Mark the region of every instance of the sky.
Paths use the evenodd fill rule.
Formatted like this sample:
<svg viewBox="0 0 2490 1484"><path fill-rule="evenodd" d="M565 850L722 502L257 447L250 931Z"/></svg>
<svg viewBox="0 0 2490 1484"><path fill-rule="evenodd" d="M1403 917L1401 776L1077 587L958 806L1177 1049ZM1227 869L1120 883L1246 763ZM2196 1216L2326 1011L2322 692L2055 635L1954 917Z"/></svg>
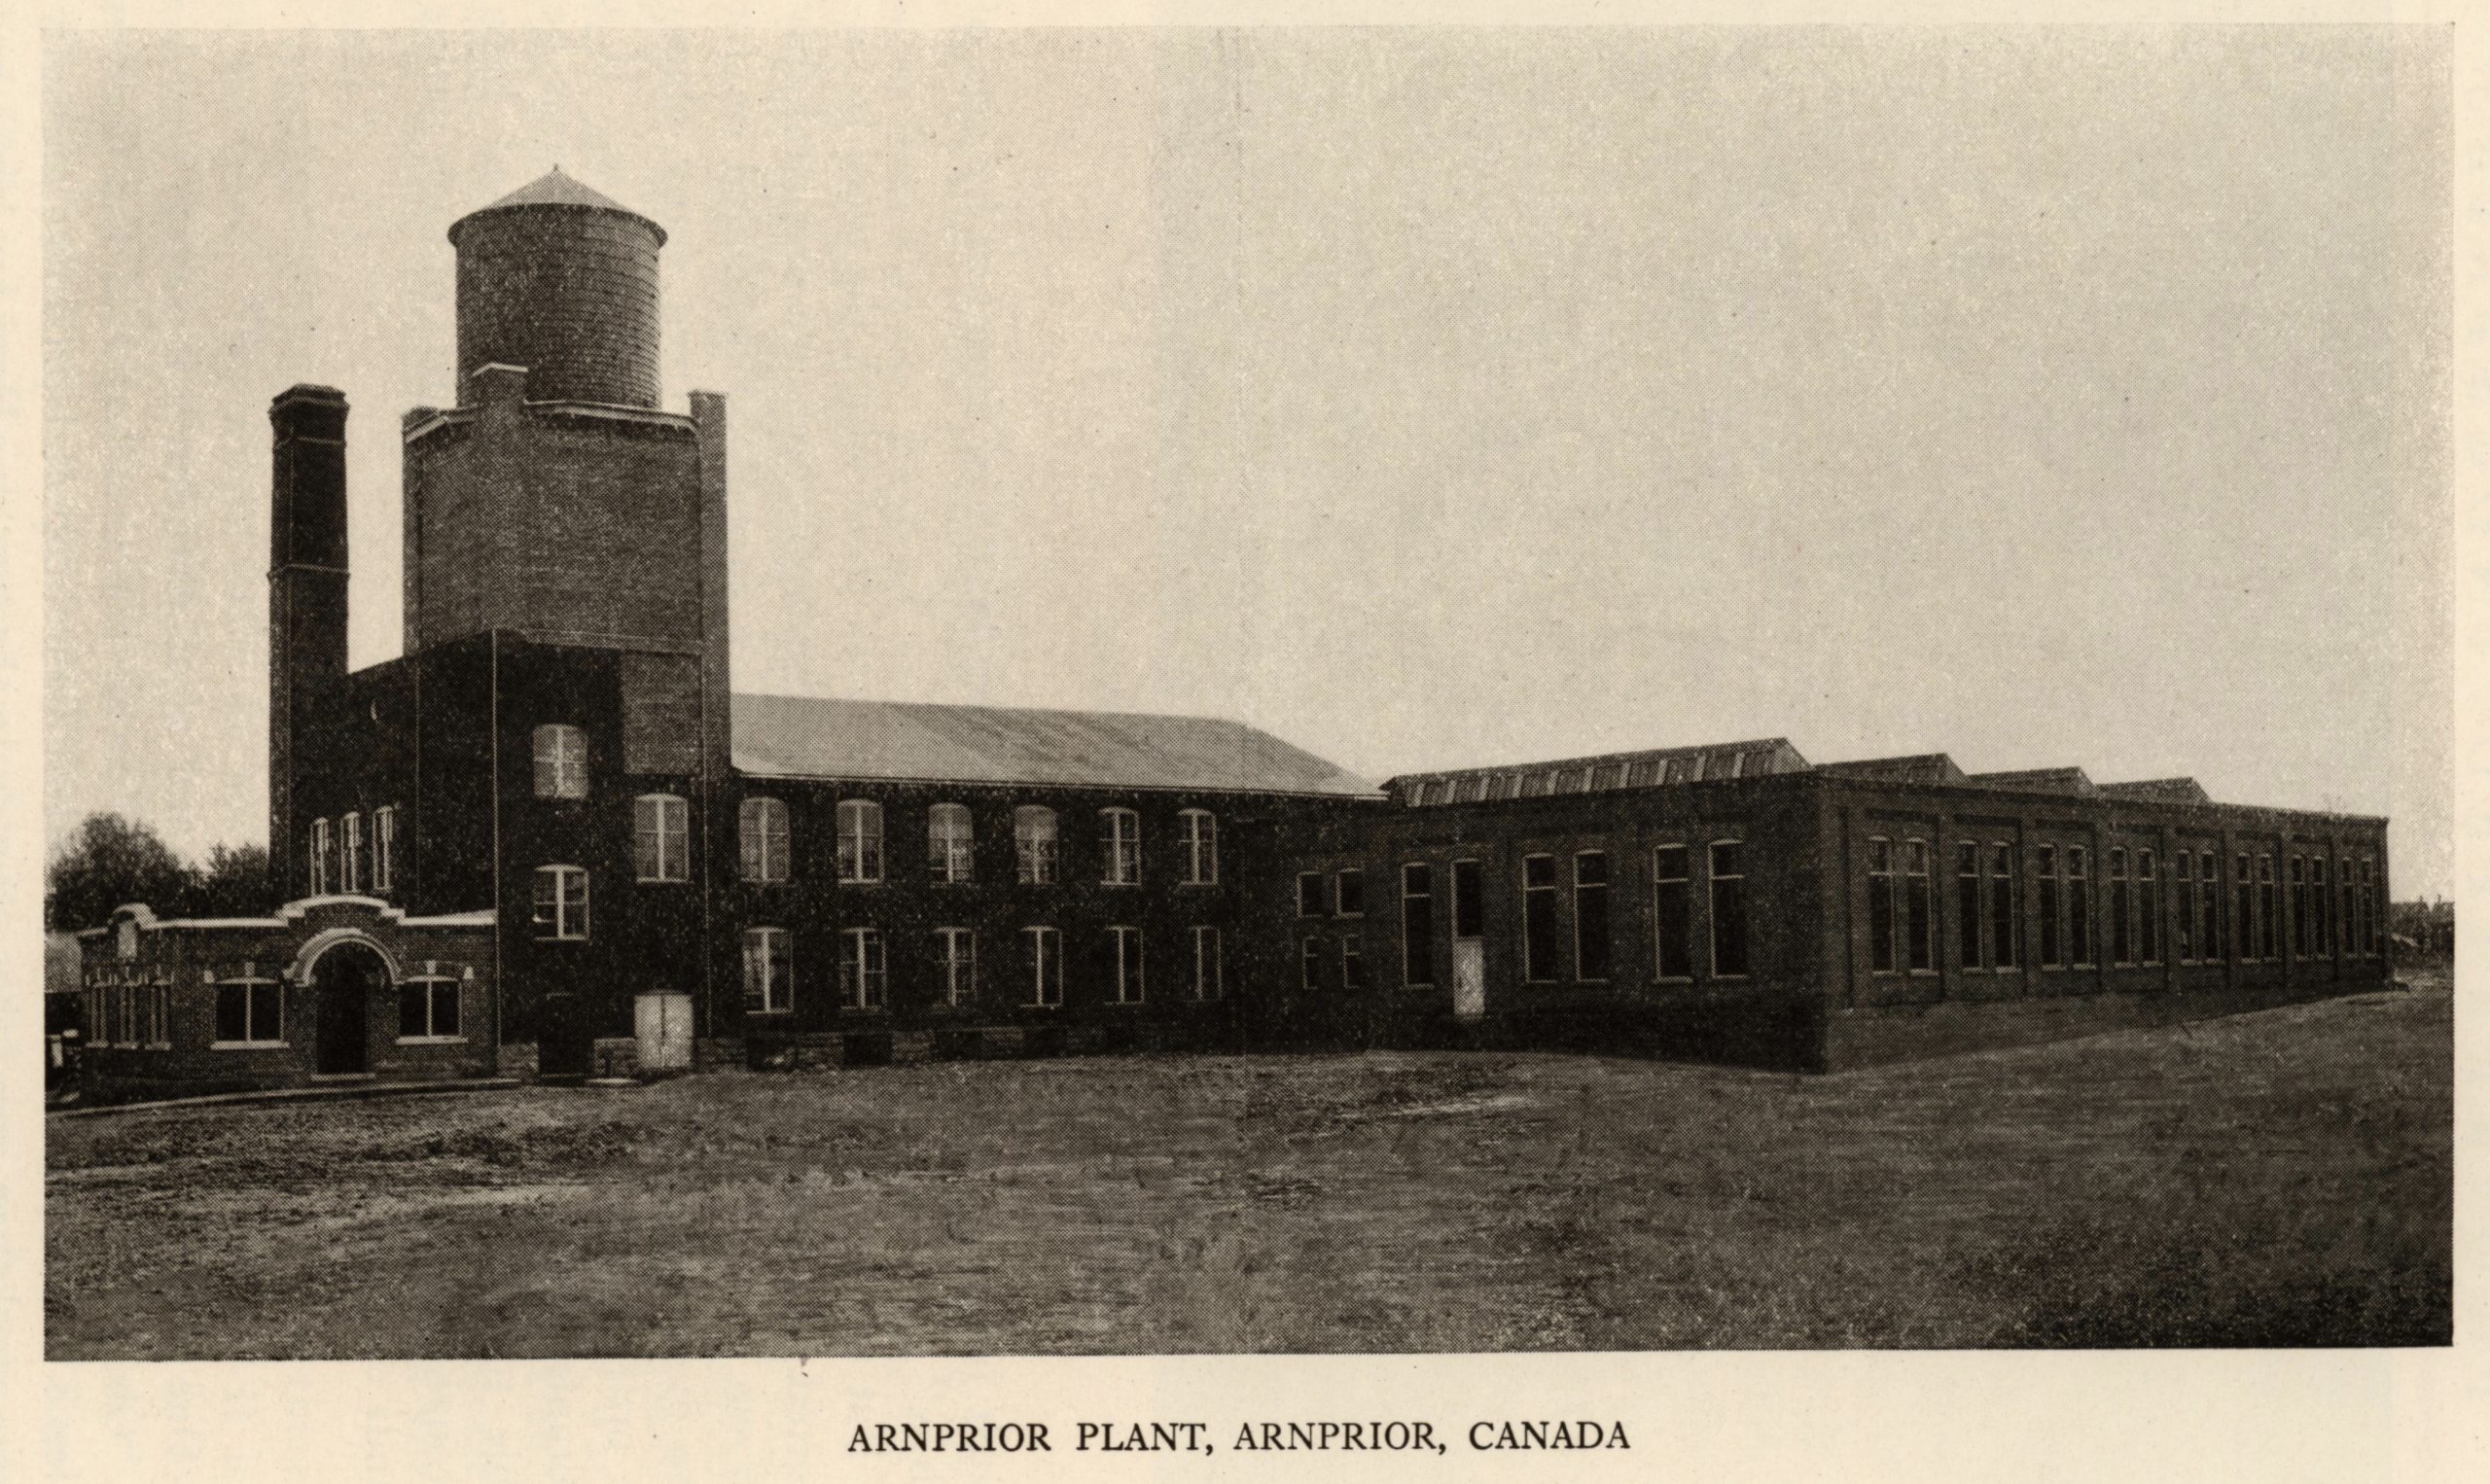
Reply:
<svg viewBox="0 0 2490 1484"><path fill-rule="evenodd" d="M452 399L452 220L558 165L663 225L664 399L728 394L733 680L741 691L1228 715L1374 778L1422 769L1782 735L1816 761L1943 750L1971 771L2079 764L2099 782L2192 774L2221 800L2390 815L2398 897L2452 890L2448 73L2442 29L1903 29L54 34L47 45L43 113L45 830L55 842L96 808L145 819L187 854L266 834L267 399L302 380L348 393L353 664L400 653L398 414Z"/></svg>

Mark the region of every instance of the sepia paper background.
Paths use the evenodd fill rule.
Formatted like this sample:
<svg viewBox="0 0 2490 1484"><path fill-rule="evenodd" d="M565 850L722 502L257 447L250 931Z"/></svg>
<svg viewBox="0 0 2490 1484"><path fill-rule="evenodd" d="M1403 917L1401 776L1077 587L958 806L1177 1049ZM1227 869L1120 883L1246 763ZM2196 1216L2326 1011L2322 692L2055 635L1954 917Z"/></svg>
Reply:
<svg viewBox="0 0 2490 1484"><path fill-rule="evenodd" d="M47 1479L765 1478L814 1475L1235 1477L1291 1473L1390 1477L2023 1478L2449 1479L2481 1467L2490 1398L2479 1364L2478 1184L2459 1161L2457 1346L2452 1352L1408 1356L910 1360L127 1364L41 1362L41 1121L29 1113L0 1119L6 1254L0 1394L0 1476ZM43 852L40 719L43 666L40 396L40 55L32 18L17 18L0 76L13 246L0 309L7 336L7 501L0 544L11 705L0 709L0 741L15 777L0 891L25 932L6 944L11 983L33 984ZM2057 8L1907 5L1875 10L1783 6L1587 6L852 7L835 18L877 23L1551 22L2060 18ZM1627 1454L1386 1456L1235 1456L1224 1446L1239 1421L1321 1418L1429 1418L1446 1434L1478 1418L1622 1420L1635 1443ZM2481 61L2478 25L2453 31L2457 467L2460 542L2451 564L2457 595L2482 591L2477 527L2481 215ZM1079 1420L1203 1420L1222 1444L1217 1457L856 1460L843 1450L859 1421L1047 1420L1061 1439ZM456 6L161 8L138 4L57 9L52 24L610 24L622 8ZM2457 730L2452 740L2412 729L2447 757L2456 779L2454 896L2471 899L2478 882L2478 624L2456 600ZM2450 20L2453 6L2098 7L2102 19ZM832 18L766 5L693 14L630 7L631 19L773 25ZM35 1108L31 1053L0 1063L7 1108ZM2458 1015L2459 1086L2479 1074L2483 1040L2471 1015ZM2420 602L2406 621L2425 627L2446 609Z"/></svg>

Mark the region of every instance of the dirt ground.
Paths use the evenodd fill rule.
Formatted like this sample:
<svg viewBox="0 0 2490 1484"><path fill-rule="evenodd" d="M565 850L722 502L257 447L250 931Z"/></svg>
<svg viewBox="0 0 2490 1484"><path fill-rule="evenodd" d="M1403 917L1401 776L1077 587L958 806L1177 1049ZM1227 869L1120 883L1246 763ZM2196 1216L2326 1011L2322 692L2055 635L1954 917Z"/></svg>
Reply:
<svg viewBox="0 0 2490 1484"><path fill-rule="evenodd" d="M540 1089L400 1101L138 1113L51 1123L47 1189L47 1339L52 1358L820 1355L1824 1347L2445 1344L2451 1324L2451 992L2443 974L2421 974L2409 989L2151 1032L1822 1078L1582 1056L1436 1053L1274 1058L1136 1058L930 1065L824 1074L717 1074L631 1091Z"/></svg>

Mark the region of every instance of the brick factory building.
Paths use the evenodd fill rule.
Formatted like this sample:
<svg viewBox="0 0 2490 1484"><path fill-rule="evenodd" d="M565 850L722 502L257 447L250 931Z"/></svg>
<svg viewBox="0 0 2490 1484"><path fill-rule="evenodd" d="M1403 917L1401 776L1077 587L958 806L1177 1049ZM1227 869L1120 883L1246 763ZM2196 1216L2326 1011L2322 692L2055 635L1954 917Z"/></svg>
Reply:
<svg viewBox="0 0 2490 1484"><path fill-rule="evenodd" d="M2385 982L2385 821L2213 804L2189 780L2094 787L2079 770L1967 775L1942 756L1815 766L1781 740L1364 781L1253 727L1219 720L738 695L730 688L725 398L694 391L686 414L659 406L658 226L556 172L456 223L458 405L404 416L404 655L355 672L346 667L345 397L307 385L275 397L270 587L269 913L247 919L162 922L137 904L83 936L90 1073L122 1089L239 1087L318 1079L589 1071L711 1059L840 1062L1111 1048L1353 1045L1399 1042L1564 1044L1816 1069L2218 1013Z"/></svg>

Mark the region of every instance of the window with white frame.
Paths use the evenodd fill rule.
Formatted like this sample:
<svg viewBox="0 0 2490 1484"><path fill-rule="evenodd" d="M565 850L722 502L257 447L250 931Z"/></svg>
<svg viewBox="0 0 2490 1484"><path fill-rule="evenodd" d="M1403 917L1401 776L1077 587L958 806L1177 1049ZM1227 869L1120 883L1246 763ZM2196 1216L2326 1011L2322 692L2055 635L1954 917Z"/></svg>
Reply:
<svg viewBox="0 0 2490 1484"><path fill-rule="evenodd" d="M634 801L634 848L636 879L645 883L677 883L689 881L688 801L681 796L659 794L638 795Z"/></svg>
<svg viewBox="0 0 2490 1484"><path fill-rule="evenodd" d="M1060 1007L1063 1003L1063 960L1060 932L1052 927L1033 926L1021 930L1031 972L1029 1005L1039 1007Z"/></svg>
<svg viewBox="0 0 2490 1484"><path fill-rule="evenodd" d="M1193 975L1192 996L1197 1001L1214 1001L1224 997L1224 969L1222 961L1220 929L1215 926L1196 926L1192 931L1193 949Z"/></svg>
<svg viewBox="0 0 2490 1484"><path fill-rule="evenodd" d="M313 819L310 828L308 853L310 896L323 896L330 892L333 878L331 867L332 837L330 821L325 818Z"/></svg>
<svg viewBox="0 0 2490 1484"><path fill-rule="evenodd" d="M560 724L546 724L533 728L534 790L539 798L584 799L587 793L587 751L585 731L579 726Z"/></svg>
<svg viewBox="0 0 2490 1484"><path fill-rule="evenodd" d="M1129 808L1112 807L1100 811L1100 835L1102 858L1102 885L1138 885L1140 878L1139 815Z"/></svg>
<svg viewBox="0 0 2490 1484"><path fill-rule="evenodd" d="M782 800L772 797L746 797L738 806L738 837L741 871L744 881L765 884L785 883L790 877L790 836L787 807Z"/></svg>
<svg viewBox="0 0 2490 1484"><path fill-rule="evenodd" d="M1908 971L1921 973L1935 972L1936 949L1933 865L1930 842L1914 838L1905 840L1903 852L1904 927Z"/></svg>
<svg viewBox="0 0 2490 1484"><path fill-rule="evenodd" d="M839 985L842 1008L857 1010L877 1010L885 1007L887 1000L887 965L883 935L878 929L865 927L845 929L840 935Z"/></svg>
<svg viewBox="0 0 2490 1484"><path fill-rule="evenodd" d="M1014 818L1018 882L1023 885L1051 885L1058 879L1058 823L1054 810L1043 806L1024 805L1015 808Z"/></svg>
<svg viewBox="0 0 2490 1484"><path fill-rule="evenodd" d="M1358 868L1345 868L1335 872L1334 898L1335 915L1344 918L1358 918L1364 916L1363 871Z"/></svg>
<svg viewBox="0 0 2490 1484"><path fill-rule="evenodd" d="M771 1014L790 1012L793 1008L792 941L787 930L774 927L759 927L746 930L742 936L744 1007L747 1013Z"/></svg>
<svg viewBox="0 0 2490 1484"><path fill-rule="evenodd" d="M1432 949L1435 937L1431 866L1424 863L1405 863L1402 869L1402 944L1404 952L1405 985L1411 987L1431 987L1436 983Z"/></svg>
<svg viewBox="0 0 2490 1484"><path fill-rule="evenodd" d="M837 804L837 880L844 884L872 884L884 880L883 819L881 804L870 799L844 799Z"/></svg>
<svg viewBox="0 0 2490 1484"><path fill-rule="evenodd" d="M1868 842L1867 866L1868 893L1868 915L1871 972L1894 972L1900 969L1900 880L1892 840L1877 836Z"/></svg>
<svg viewBox="0 0 2490 1484"><path fill-rule="evenodd" d="M2281 915L2274 856L2261 853L2257 860L2257 869L2259 957L2267 961L2278 961L2281 957Z"/></svg>
<svg viewBox="0 0 2490 1484"><path fill-rule="evenodd" d="M1574 866L1574 909L1576 980L1586 982L1604 982L1610 977L1610 932L1608 906L1608 856L1603 850L1577 853Z"/></svg>
<svg viewBox="0 0 2490 1484"><path fill-rule="evenodd" d="M1131 926L1112 926L1107 931L1111 961L1109 966L1116 1004L1140 1004L1144 999L1143 960L1141 929Z"/></svg>
<svg viewBox="0 0 2490 1484"><path fill-rule="evenodd" d="M1368 984L1363 958L1363 945L1359 934L1353 932L1343 936L1340 943L1341 965L1341 981L1343 990L1353 992L1366 990Z"/></svg>
<svg viewBox="0 0 2490 1484"><path fill-rule="evenodd" d="M1183 810L1179 815L1186 867L1183 885L1214 885L1219 880L1217 824L1215 816L1208 811L1196 808Z"/></svg>
<svg viewBox="0 0 2490 1484"><path fill-rule="evenodd" d="M1741 978L1749 972L1749 932L1742 841L1722 840L1711 842L1708 853L1712 975L1717 978Z"/></svg>
<svg viewBox="0 0 2490 1484"><path fill-rule="evenodd" d="M217 991L215 1044L222 1047L271 1046L284 1043L282 1020L282 984L275 976L259 974L257 963L245 962L240 972L218 979L208 974Z"/></svg>
<svg viewBox="0 0 2490 1484"><path fill-rule="evenodd" d="M2019 953L2021 915L2014 846L2008 842L1992 842L1989 851L1988 886L1991 917L1991 957L1994 967L2002 971L2018 970L2022 959Z"/></svg>
<svg viewBox="0 0 2490 1484"><path fill-rule="evenodd" d="M2141 964L2157 967L2162 961L2162 906L2159 874L2155 852L2151 848L2138 849L2135 867L2138 914L2138 950Z"/></svg>
<svg viewBox="0 0 2490 1484"><path fill-rule="evenodd" d="M1693 973L1691 887L1689 846L1682 844L1662 844L1654 849L1654 977L1663 980L1690 979Z"/></svg>
<svg viewBox="0 0 2490 1484"><path fill-rule="evenodd" d="M586 940L588 936L588 876L583 867L558 865L538 867L534 873L533 907L531 921L536 938L546 940Z"/></svg>
<svg viewBox="0 0 2490 1484"><path fill-rule="evenodd" d="M399 985L399 1040L405 1042L460 1040L460 974L433 960L426 960L420 972L408 974Z"/></svg>
<svg viewBox="0 0 2490 1484"><path fill-rule="evenodd" d="M2202 950L2196 906L2197 895L2194 879L2194 853L2190 848L2175 852L2173 860L2173 879L2177 889L2174 900L2175 913L2172 935L2172 946L2176 961L2182 965L2195 963Z"/></svg>
<svg viewBox="0 0 2490 1484"><path fill-rule="evenodd" d="M340 869L339 888L343 894L359 894L363 888L363 843L362 815L356 811L348 811L339 822Z"/></svg>
<svg viewBox="0 0 2490 1484"><path fill-rule="evenodd" d="M1956 903L1954 922L1959 963L1966 972L1979 972L1984 969L1982 922L1981 853L1977 841L1955 841L1957 869Z"/></svg>
<svg viewBox="0 0 2490 1484"><path fill-rule="evenodd" d="M937 957L943 1003L955 1007L974 1004L976 996L976 938L974 930L966 927L943 927L935 930Z"/></svg>
<svg viewBox="0 0 2490 1484"><path fill-rule="evenodd" d="M1320 970L1325 957L1325 939L1318 936L1307 936L1302 939L1300 947L1300 989L1311 992L1320 990Z"/></svg>
<svg viewBox="0 0 2490 1484"><path fill-rule="evenodd" d="M964 884L974 879L974 838L972 813L965 805L947 802L931 805L927 817L929 879L937 884Z"/></svg>
<svg viewBox="0 0 2490 1484"><path fill-rule="evenodd" d="M1297 915L1301 918L1320 917L1326 915L1326 878L1322 872L1299 872L1297 878Z"/></svg>
<svg viewBox="0 0 2490 1484"><path fill-rule="evenodd" d="M140 1020L139 1034L144 1043L150 1047L164 1048L169 1046L169 1004L171 987L169 981L160 978L145 984L141 990Z"/></svg>
<svg viewBox="0 0 2490 1484"><path fill-rule="evenodd" d="M1524 979L1531 982L1551 982L1557 978L1558 927L1557 869L1554 856L1536 854L1525 857L1522 863Z"/></svg>
<svg viewBox="0 0 2490 1484"><path fill-rule="evenodd" d="M2084 846L2068 846L2065 852L2065 869L2069 923L2068 938L2073 967L2087 968L2094 966L2092 924L2093 902L2089 887L2088 853Z"/></svg>
<svg viewBox="0 0 2490 1484"><path fill-rule="evenodd" d="M373 891L385 893L394 889L396 872L397 808L393 805L383 805L374 814L373 864Z"/></svg>
<svg viewBox="0 0 2490 1484"><path fill-rule="evenodd" d="M2114 846L2106 854L2106 868L2109 897L2109 930L2111 961L2114 966L2125 966L2134 962L2133 901L2127 849Z"/></svg>

